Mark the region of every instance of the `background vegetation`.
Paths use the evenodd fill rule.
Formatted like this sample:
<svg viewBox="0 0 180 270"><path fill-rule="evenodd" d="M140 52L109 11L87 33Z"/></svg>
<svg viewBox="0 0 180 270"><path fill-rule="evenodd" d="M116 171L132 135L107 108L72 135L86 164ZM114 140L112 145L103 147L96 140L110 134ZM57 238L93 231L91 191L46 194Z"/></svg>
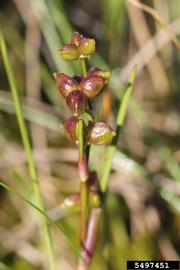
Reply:
<svg viewBox="0 0 180 270"><path fill-rule="evenodd" d="M22 103L23 115L27 125L33 149L33 153L37 166L43 195L49 216L62 227L65 236L52 226L52 235L55 248L57 269L76 269L77 257L67 241L78 244L79 226L79 214L64 212L60 206L64 198L70 194L79 190L79 184L77 168L77 149L67 141L60 123L70 115L56 87L52 73L56 71L64 72L70 75L81 72L81 67L79 63L70 64L61 60L57 51L64 43L68 43L71 33L75 30L96 39L97 54L91 58L91 65L112 70L111 83L99 100L98 118L107 121L113 126L125 83L134 64L138 64L138 75L131 100L126 121L113 162L113 169L109 183L107 205L107 219L101 219L98 232L97 243L90 269L126 270L126 259L158 260L179 260L180 246L180 166L180 114L180 78L179 74L180 64L180 53L151 16L124 0L93 0L89 1L73 0L62 1L58 0L9 0L0 2L0 22L8 47L8 51ZM48 269L43 245L40 239L41 229L37 213L21 200L1 187L0 192L0 270L17 269L29 270L34 269ZM0 179L34 203L31 181L27 167L25 154L16 119L14 106L3 62L0 55ZM153 0L144 2L158 11L164 21L175 35L180 35L180 2L175 0ZM104 154L106 149L102 147L93 147L91 154L91 168L101 174Z"/></svg>

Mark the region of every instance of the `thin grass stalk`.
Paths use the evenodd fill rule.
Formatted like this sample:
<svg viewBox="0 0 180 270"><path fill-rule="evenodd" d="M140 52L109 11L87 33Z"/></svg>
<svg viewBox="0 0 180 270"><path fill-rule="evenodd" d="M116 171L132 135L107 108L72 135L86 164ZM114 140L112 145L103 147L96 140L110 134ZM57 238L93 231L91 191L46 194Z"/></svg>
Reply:
<svg viewBox="0 0 180 270"><path fill-rule="evenodd" d="M24 121L18 93L15 79L8 55L6 45L2 31L0 29L0 45L3 59L5 66L6 71L12 94L13 97L16 114L17 119L19 128L27 159L28 166L34 192L34 194L38 207L44 211L45 209L41 192L40 187L38 176L35 164L33 157L32 151L29 138L27 129ZM53 247L50 229L46 219L42 218L43 234L43 239L45 243L48 255L49 261L49 266L51 270L55 270L55 263L54 256Z"/></svg>
<svg viewBox="0 0 180 270"><path fill-rule="evenodd" d="M132 91L136 76L137 70L137 66L134 66L134 67L131 73L128 81L127 86L125 89L121 104L120 103L119 109L116 120L116 135L112 141L111 145L108 148L107 152L107 156L105 160L103 168L105 169L102 173L100 184L102 195L103 200L102 201L102 208L103 206L102 213L102 217L104 226L103 227L103 233L105 237L105 241L104 246L108 242L109 234L109 227L108 223L109 223L108 217L107 202L107 187L110 174L111 171L113 158L117 147L121 130L124 123L125 117L127 112L127 108L130 96L131 96ZM109 253L109 249L107 249L106 252L106 256L108 256L104 259L107 260L110 255Z"/></svg>
<svg viewBox="0 0 180 270"><path fill-rule="evenodd" d="M46 212L33 203L28 199L22 195L18 192L11 188L11 187L0 181L0 186L4 188L5 189L10 192L25 203L29 206L35 210L47 220L48 224L52 225L56 228L57 228L60 233L62 234L69 244L69 245L73 250L75 254L79 257L81 257L77 244L73 241L71 239L67 234L64 227L60 224L56 223Z"/></svg>
<svg viewBox="0 0 180 270"><path fill-rule="evenodd" d="M106 192L108 181L111 170L113 158L116 150L119 138L120 132L124 123L125 117L127 112L127 108L129 100L134 84L136 77L137 70L137 66L135 66L132 71L130 75L126 89L125 89L121 104L120 105L118 113L116 120L116 135L113 140L107 152L107 157L104 164L103 168L104 168L101 179L100 183L101 187L101 191L104 193Z"/></svg>
<svg viewBox="0 0 180 270"><path fill-rule="evenodd" d="M80 224L80 236L81 254L83 258L81 259L80 260L78 268L80 270L87 269L86 266L85 256L83 256L85 250L88 220L88 187L87 183L89 175L88 168L87 160L84 142L83 125L83 120L81 119L79 120L78 129L78 133L79 153L79 157L78 166L80 178L80 189L81 203Z"/></svg>
<svg viewBox="0 0 180 270"><path fill-rule="evenodd" d="M180 42L175 35L174 35L169 27L163 20L156 10L149 6L140 2L141 1L135 0L128 0L129 2L135 6L135 7L140 9L150 14L156 21L159 25L166 33L177 48L180 48Z"/></svg>

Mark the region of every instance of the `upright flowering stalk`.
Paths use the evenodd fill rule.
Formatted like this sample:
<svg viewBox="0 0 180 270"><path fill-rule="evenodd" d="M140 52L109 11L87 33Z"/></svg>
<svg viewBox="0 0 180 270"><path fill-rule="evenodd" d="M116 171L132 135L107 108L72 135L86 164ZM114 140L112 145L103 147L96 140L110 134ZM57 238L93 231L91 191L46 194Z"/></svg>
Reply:
<svg viewBox="0 0 180 270"><path fill-rule="evenodd" d="M60 93L66 101L66 103L73 116L64 122L64 128L67 135L68 139L77 144L79 151L78 167L80 180L80 193L72 195L64 201L63 206L67 207L70 200L74 210L76 211L80 210L80 241L82 258L80 261L78 270L85 270L89 261L89 252L86 245L87 241L89 242L87 235L87 230L90 216L92 209L100 206L100 196L98 188L97 178L95 184L92 180L92 174L89 170L88 163L88 153L90 144L95 144L99 145L109 143L115 135L114 131L107 123L94 121L92 112L91 110L92 106L91 102L95 100L109 81L110 73L109 71L104 71L98 68L92 68L87 73L85 59L90 57L95 52L95 40L90 38L85 38L77 32L72 34L70 44L66 44L59 52L62 59L69 61L80 60L82 68L82 74L73 76L73 77L63 73L54 73L55 80Z"/></svg>

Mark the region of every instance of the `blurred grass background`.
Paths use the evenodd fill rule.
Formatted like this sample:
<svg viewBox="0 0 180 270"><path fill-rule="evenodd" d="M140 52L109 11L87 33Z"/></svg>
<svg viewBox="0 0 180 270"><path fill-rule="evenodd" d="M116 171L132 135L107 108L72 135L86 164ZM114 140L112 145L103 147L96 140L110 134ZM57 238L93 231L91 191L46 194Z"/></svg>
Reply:
<svg viewBox="0 0 180 270"><path fill-rule="evenodd" d="M9 53L23 107L23 114L27 124L47 209L51 217L64 227L69 238L78 242L79 226L79 214L65 214L59 206L66 196L79 190L78 174L76 165L77 159L77 149L68 142L60 125L70 114L56 88L52 73L58 71L71 75L82 72L79 62L70 63L62 61L58 55L58 50L64 43L68 43L71 33L76 30L87 36L95 38L97 51L90 61L90 65L112 70L111 82L108 89L102 94L98 103L98 119L108 121L113 127L123 89L133 65L137 63L139 72L125 124L113 163L113 171L110 179L107 205L108 223L100 222L97 243L90 269L115 270L126 270L126 260L131 259L151 260L156 259L179 260L180 246L180 148L180 90L180 52L170 41L168 37L159 27L151 16L134 7L125 0L93 0L89 1L75 0L62 1L58 0L8 0L0 2L0 24L6 39ZM22 201L0 187L0 270L17 269L17 270L48 269L40 239L40 230L37 215L32 213ZM7 77L1 55L0 56L0 179L27 198L32 199L31 181L28 172L24 150L22 145ZM156 9L175 35L180 35L180 2L175 0L142 1ZM77 257L59 232L53 228L53 236L57 259L57 269L76 269ZM91 168L101 174L103 157L106 149L102 147L93 147L91 154Z"/></svg>

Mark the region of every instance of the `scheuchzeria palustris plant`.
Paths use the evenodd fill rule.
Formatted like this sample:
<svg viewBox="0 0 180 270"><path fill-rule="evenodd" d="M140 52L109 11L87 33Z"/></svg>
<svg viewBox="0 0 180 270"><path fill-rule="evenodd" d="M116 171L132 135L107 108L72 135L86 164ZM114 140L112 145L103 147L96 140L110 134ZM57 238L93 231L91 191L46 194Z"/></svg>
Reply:
<svg viewBox="0 0 180 270"><path fill-rule="evenodd" d="M85 38L77 33L73 33L70 44L64 46L60 51L61 57L65 60L81 60L83 75L70 77L61 73L54 74L58 87L61 93L66 100L68 106L74 115L63 123L66 133L70 140L78 145L79 151L79 159L78 164L80 179L80 192L72 195L65 199L61 206L80 213L80 226L81 254L78 266L78 270L86 270L91 259L94 248L98 221L100 216L101 194L105 195L107 188L108 180L111 170L111 165L116 149L121 128L123 126L127 110L128 103L136 77L137 69L136 65L132 70L127 85L124 90L123 96L119 108L116 119L116 134L107 123L94 121L94 105L99 94L108 83L110 75L110 71L103 71L97 68L93 68L87 72L86 69L85 58L89 58L91 54L95 51L95 41L92 39ZM49 226L49 222L53 224L63 233L63 229L51 220L46 213L40 189L39 180L34 161L26 127L23 116L14 75L11 67L3 34L0 28L0 47L14 101L18 123L27 158L30 174L32 181L37 202L37 206L23 196L12 189L0 181L0 185L12 193L42 214L43 218L43 234L49 258L49 268L53 270L56 268L53 250L52 240ZM89 149L90 144L104 144L112 141L107 150L107 154L100 181L98 180L95 172L90 172L88 167ZM67 236L67 239L74 248L73 244ZM104 204L106 196L103 196L103 204Z"/></svg>
<svg viewBox="0 0 180 270"><path fill-rule="evenodd" d="M69 61L80 60L82 65L82 75L75 75L72 77L63 73L54 73L54 75L58 89L65 100L68 107L74 116L64 121L64 126L65 132L67 135L68 139L77 144L79 149L79 158L78 165L80 180L80 193L73 194L67 198L65 200L62 205L65 207L71 207L72 211L80 211L80 233L81 253L82 257L79 265L79 269L86 269L89 259L87 259L90 251L87 249L86 242L87 233L90 214L93 208L100 207L101 201L99 186L97 179L92 172L89 171L88 163L89 151L89 145L92 144L100 145L110 143L115 134L112 128L106 122L95 122L94 117L94 103L100 93L109 82L110 72L102 70L96 67L91 69L87 72L86 67L85 58L89 58L95 51L95 40L90 38L85 38L77 32L72 34L70 44L65 45L59 52L62 59ZM91 245L91 250L93 249Z"/></svg>

